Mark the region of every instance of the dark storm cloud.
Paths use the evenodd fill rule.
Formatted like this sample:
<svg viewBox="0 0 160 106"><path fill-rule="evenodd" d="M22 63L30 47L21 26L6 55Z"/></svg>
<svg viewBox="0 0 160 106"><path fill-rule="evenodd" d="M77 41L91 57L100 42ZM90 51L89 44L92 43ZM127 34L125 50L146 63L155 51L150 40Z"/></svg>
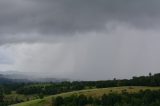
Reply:
<svg viewBox="0 0 160 106"><path fill-rule="evenodd" d="M130 24L136 27L144 28L151 27L155 26L159 24L160 12L160 0L13 0L0 0L0 40L1 44L3 43L10 42L27 41L33 42L40 39L47 35L70 35L76 32L82 33L80 32L100 31L104 30L107 23L110 22L122 22Z"/></svg>

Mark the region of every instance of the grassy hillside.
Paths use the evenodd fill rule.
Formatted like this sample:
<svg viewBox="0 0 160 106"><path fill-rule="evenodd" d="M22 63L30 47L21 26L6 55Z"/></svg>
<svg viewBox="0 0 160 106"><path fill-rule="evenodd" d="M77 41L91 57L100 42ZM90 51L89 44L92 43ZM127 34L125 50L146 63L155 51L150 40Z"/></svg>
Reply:
<svg viewBox="0 0 160 106"><path fill-rule="evenodd" d="M137 91L149 89L152 90L160 90L160 87L145 87L141 86L143 87L133 86L135 87L116 87L106 88L96 89L92 89L77 91L65 93L63 93L51 96L46 97L43 99L38 99L26 102L24 102L19 104L11 105L14 106L51 106L51 101L52 97L61 96L65 97L66 96L67 96L74 94L78 94L76 95L83 94L88 96L92 96L97 97L101 96L105 93L107 94L111 92L121 93L121 92L125 90L130 93L139 92Z"/></svg>

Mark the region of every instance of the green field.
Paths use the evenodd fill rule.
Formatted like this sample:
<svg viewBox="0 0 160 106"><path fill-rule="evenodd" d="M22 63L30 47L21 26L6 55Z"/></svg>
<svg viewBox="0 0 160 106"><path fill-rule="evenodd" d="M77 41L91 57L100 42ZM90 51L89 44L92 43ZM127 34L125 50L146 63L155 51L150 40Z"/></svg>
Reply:
<svg viewBox="0 0 160 106"><path fill-rule="evenodd" d="M107 88L93 89L83 90L70 92L64 93L59 94L46 97L45 97L42 99L31 100L31 101L21 103L13 105L10 106L51 106L51 101L52 97L61 96L66 97L64 96L69 96L73 94L78 94L76 95L83 94L89 96L98 97L104 95L102 94L107 94L112 92L119 93L120 93L125 90L126 91L130 93L139 92L137 91L144 90L148 90L146 89L155 90L160 90L160 87L148 87L138 86L135 86L131 87L113 87Z"/></svg>

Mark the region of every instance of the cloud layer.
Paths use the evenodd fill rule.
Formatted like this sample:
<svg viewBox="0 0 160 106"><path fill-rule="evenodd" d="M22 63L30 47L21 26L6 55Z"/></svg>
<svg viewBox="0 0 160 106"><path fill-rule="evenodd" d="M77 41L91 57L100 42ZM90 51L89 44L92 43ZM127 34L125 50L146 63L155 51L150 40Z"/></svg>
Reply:
<svg viewBox="0 0 160 106"><path fill-rule="evenodd" d="M159 64L160 60L159 56L160 52L159 43L160 38L159 34L160 22L160 0L136 0L132 1L124 0L112 1L114 0L16 0L12 1L10 0L0 0L0 60L0 66L1 70L17 70L31 74L35 73L35 75L57 77L86 80L110 79L114 77L123 78L128 78L134 75L142 74L146 74L150 72L159 72Z"/></svg>
<svg viewBox="0 0 160 106"><path fill-rule="evenodd" d="M40 0L16 0L12 1L8 0L1 0L0 3L0 41L1 43L28 42L41 41L45 41L51 38L47 36L59 36L61 35L66 36L73 35L77 33L96 31L101 31L106 30L106 24L110 23L111 21L116 22L124 22L133 25L137 27L144 28L148 27L151 28L159 25L159 20L160 16L159 12L160 8L159 6L160 2L159 0L152 0L154 1L146 0L140 0L142 1L136 0L132 1L122 0L117 1L109 0L70 0L44 0L46 1Z"/></svg>

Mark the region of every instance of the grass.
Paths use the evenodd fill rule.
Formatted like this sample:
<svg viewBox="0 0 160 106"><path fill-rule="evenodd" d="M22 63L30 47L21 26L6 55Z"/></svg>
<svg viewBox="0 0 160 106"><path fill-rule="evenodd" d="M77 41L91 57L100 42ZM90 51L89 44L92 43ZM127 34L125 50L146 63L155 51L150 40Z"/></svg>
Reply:
<svg viewBox="0 0 160 106"><path fill-rule="evenodd" d="M12 91L11 94L7 94L5 95L5 99L9 100L13 99L17 99L16 98L20 100L26 101L27 99L30 100L31 100L35 99L39 96L35 94L36 95L28 95L18 94L14 91Z"/></svg>
<svg viewBox="0 0 160 106"><path fill-rule="evenodd" d="M125 86L127 87L115 87L105 88L93 89L83 90L70 92L64 93L59 94L46 97L42 99L31 100L31 101L21 103L13 105L11 106L51 106L51 101L52 97L60 96L64 97L69 96L75 94L79 95L82 94L89 96L96 97L102 96L103 94L107 94L112 92L119 93L120 93L125 90L126 91L129 93L135 93L140 91L141 90L148 90L146 89L155 90L160 90L160 87L151 87L135 86L131 87Z"/></svg>

